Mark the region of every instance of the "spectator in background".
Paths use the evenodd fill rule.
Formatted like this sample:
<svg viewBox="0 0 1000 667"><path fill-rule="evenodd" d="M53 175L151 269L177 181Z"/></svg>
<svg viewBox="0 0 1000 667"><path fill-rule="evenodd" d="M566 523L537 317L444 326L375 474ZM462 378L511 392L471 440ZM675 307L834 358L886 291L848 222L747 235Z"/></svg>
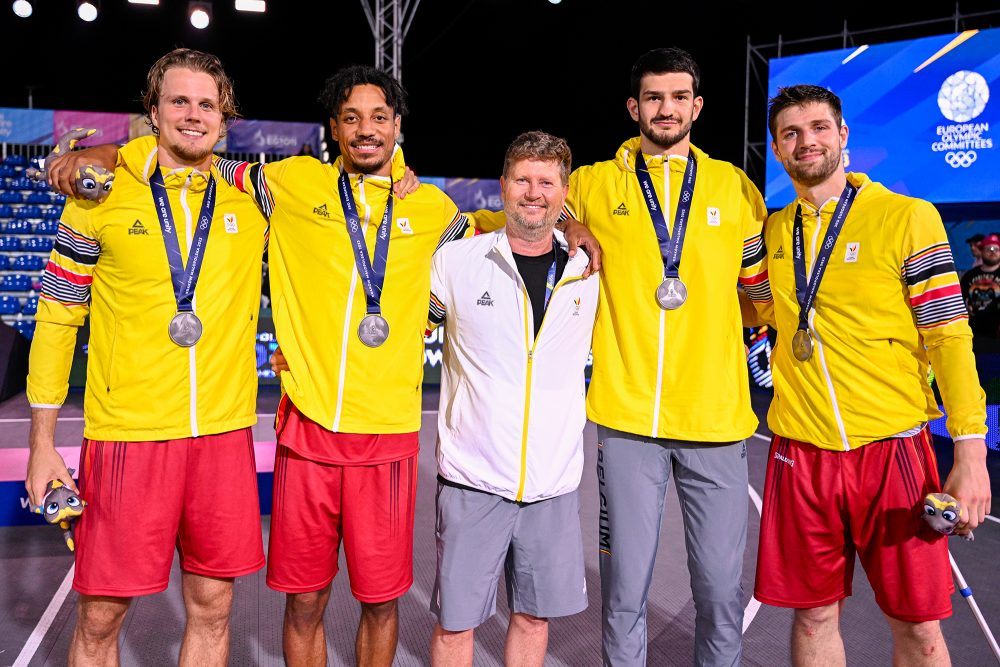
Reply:
<svg viewBox="0 0 1000 667"><path fill-rule="evenodd" d="M990 234L979 241L976 247L980 263L964 274L961 280L962 293L970 316L970 324L975 337L998 338L998 327L1000 327L1000 235Z"/></svg>
<svg viewBox="0 0 1000 667"><path fill-rule="evenodd" d="M297 155L298 156L315 156L315 153L311 144L307 143L303 143Z"/></svg>
<svg viewBox="0 0 1000 667"><path fill-rule="evenodd" d="M979 248L979 244L985 237L981 234L976 234L968 238L964 241L969 245L969 250L972 255L974 260L972 268L978 268L982 263L981 252Z"/></svg>

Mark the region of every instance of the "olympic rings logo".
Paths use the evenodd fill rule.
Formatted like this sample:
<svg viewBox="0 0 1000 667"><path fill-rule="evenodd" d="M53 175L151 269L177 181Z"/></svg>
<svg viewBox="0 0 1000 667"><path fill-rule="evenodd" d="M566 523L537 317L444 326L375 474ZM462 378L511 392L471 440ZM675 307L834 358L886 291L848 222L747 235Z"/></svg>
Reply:
<svg viewBox="0 0 1000 667"><path fill-rule="evenodd" d="M958 151L948 152L945 156L945 161L953 168L965 168L971 166L977 159L977 153L972 150L968 151Z"/></svg>
<svg viewBox="0 0 1000 667"><path fill-rule="evenodd" d="M682 198L683 202L687 203L690 199L690 195L686 190L683 194Z"/></svg>

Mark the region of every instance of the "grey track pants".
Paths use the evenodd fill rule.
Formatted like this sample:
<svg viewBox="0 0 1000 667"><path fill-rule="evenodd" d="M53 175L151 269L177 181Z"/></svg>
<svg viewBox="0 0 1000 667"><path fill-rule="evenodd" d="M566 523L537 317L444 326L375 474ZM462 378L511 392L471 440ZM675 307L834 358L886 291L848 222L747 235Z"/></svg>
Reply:
<svg viewBox="0 0 1000 667"><path fill-rule="evenodd" d="M637 667L646 666L647 642L646 611L668 480L673 475L681 506L693 598L696 611L694 664L698 666L729 667L740 664L743 614L741 577L747 530L748 482L745 442L709 444L650 438L598 426L598 476L600 496L599 555L603 606L603 665Z"/></svg>

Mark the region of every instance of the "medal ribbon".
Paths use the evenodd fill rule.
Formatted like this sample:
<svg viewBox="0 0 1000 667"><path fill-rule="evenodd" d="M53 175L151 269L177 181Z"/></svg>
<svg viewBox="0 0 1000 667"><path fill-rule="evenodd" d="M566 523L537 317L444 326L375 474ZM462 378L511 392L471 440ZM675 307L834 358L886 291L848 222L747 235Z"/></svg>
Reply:
<svg viewBox="0 0 1000 667"><path fill-rule="evenodd" d="M208 183L197 222L193 231L186 267L182 261L181 251L164 180L158 162L149 180L153 201L159 220L171 275L171 280L178 312L193 312L192 302L203 262L214 211L216 187L214 176L209 175Z"/></svg>
<svg viewBox="0 0 1000 667"><path fill-rule="evenodd" d="M347 227L355 257L355 264L366 294L367 314L381 314L380 301L384 283L390 236L393 206L392 183L391 179L385 211L377 231L373 261L369 260L368 252L364 233L361 228L361 222L350 185L350 178L345 170L339 178L339 193Z"/></svg>
<svg viewBox="0 0 1000 667"><path fill-rule="evenodd" d="M793 227L793 257L795 280L796 298L800 308L798 329L808 331L808 315L813 305L832 251L858 190L854 185L848 182L842 193L832 217L827 232L819 252L810 278L807 281L803 236L803 225L801 204L797 206Z"/></svg>
<svg viewBox="0 0 1000 667"><path fill-rule="evenodd" d="M697 166L693 152L689 152L687 164L684 174L682 187L675 216L672 239L667 228L666 221L641 151L636 151L635 170L646 205L652 219L653 225L660 247L661 256L664 264L664 278L678 278L681 254L695 186ZM665 155L663 162L664 171L669 169L668 159Z"/></svg>

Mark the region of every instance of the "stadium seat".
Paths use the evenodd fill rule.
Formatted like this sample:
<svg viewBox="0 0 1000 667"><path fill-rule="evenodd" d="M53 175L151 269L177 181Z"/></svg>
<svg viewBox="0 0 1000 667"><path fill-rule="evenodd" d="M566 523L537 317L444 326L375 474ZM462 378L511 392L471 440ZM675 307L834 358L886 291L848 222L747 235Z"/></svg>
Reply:
<svg viewBox="0 0 1000 667"><path fill-rule="evenodd" d="M9 236L0 237L0 251L5 251L20 250L20 242L18 238Z"/></svg>
<svg viewBox="0 0 1000 667"><path fill-rule="evenodd" d="M27 315L35 315L37 311L38 303L38 296L33 296L26 299L20 313Z"/></svg>
<svg viewBox="0 0 1000 667"><path fill-rule="evenodd" d="M61 205L57 206L54 205L42 211L42 218L49 220L57 220L60 218L63 208ZM54 227L53 230L54 233Z"/></svg>
<svg viewBox="0 0 1000 667"><path fill-rule="evenodd" d="M22 306L20 301L18 298L6 295L2 295L0 298L0 314L14 314L21 312ZM37 309L37 298L36 300L36 311Z"/></svg>
<svg viewBox="0 0 1000 667"><path fill-rule="evenodd" d="M11 324L14 328L25 337L30 340L33 336L35 328L35 321L32 319L23 319L21 320L17 320Z"/></svg>
<svg viewBox="0 0 1000 667"><path fill-rule="evenodd" d="M31 224L27 219L21 219L20 216L7 224L7 234L30 234L34 232Z"/></svg>
<svg viewBox="0 0 1000 667"><path fill-rule="evenodd" d="M12 166L5 165L0 165L0 178L11 178L17 176L17 172Z"/></svg>
<svg viewBox="0 0 1000 667"><path fill-rule="evenodd" d="M9 166L16 167L23 167L27 166L28 162L26 156L22 155L9 155L4 159L4 164Z"/></svg>
<svg viewBox="0 0 1000 667"><path fill-rule="evenodd" d="M43 220L35 224L34 229L34 233L40 235L54 235L57 231L58 220L60 211L51 208L50 211L55 210L57 215L51 215L51 214L43 216Z"/></svg>
<svg viewBox="0 0 1000 667"><path fill-rule="evenodd" d="M14 179L9 183L8 189L13 189L25 191L31 191L35 189L34 185L34 181L25 176L21 176Z"/></svg>
<svg viewBox="0 0 1000 667"><path fill-rule="evenodd" d="M50 199L49 195L45 192L34 191L28 194L26 201L26 203L33 204L50 204Z"/></svg>
<svg viewBox="0 0 1000 667"><path fill-rule="evenodd" d="M32 288L32 280L30 276L22 274L7 274L0 282L7 291L14 291L18 292L27 291Z"/></svg>
<svg viewBox="0 0 1000 667"><path fill-rule="evenodd" d="M42 208L36 205L25 205L15 211L15 217L19 219L38 219L42 217Z"/></svg>
<svg viewBox="0 0 1000 667"><path fill-rule="evenodd" d="M54 243L54 239L47 236L39 236L25 239L21 249L33 252L49 252L52 250ZM36 228L36 233L39 233L37 226Z"/></svg>
<svg viewBox="0 0 1000 667"><path fill-rule="evenodd" d="M22 200L21 194L17 192L8 190L4 190L3 192L0 192L0 204L20 204Z"/></svg>
<svg viewBox="0 0 1000 667"><path fill-rule="evenodd" d="M13 270L27 272L33 272L42 270L45 266L47 262L47 258L37 255L21 255L16 257L12 267Z"/></svg>

